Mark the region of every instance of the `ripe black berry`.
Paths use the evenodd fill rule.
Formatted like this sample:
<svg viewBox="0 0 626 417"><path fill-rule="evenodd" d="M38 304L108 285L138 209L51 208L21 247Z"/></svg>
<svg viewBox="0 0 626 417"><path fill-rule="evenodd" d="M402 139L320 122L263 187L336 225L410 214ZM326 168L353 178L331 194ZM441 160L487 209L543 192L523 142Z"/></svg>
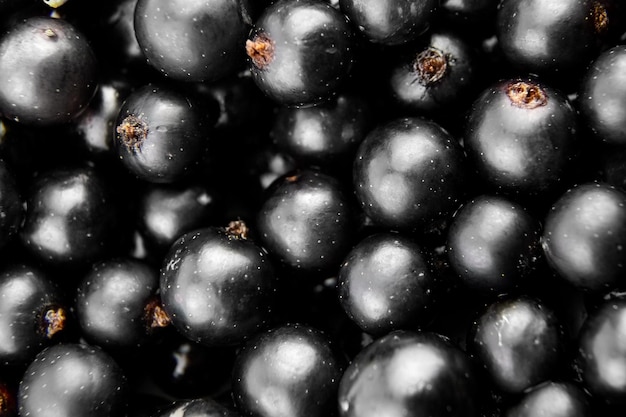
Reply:
<svg viewBox="0 0 626 417"><path fill-rule="evenodd" d="M209 346L237 344L250 337L268 325L272 317L276 280L273 267L265 251L249 239L249 231L242 221L233 221L226 228L209 227L189 232L180 237L172 246L162 262L160 288L163 306L173 325L184 335L193 341Z"/></svg>
<svg viewBox="0 0 626 417"><path fill-rule="evenodd" d="M244 63L244 56L242 45L249 27L244 20L242 0L215 0L208 2L171 1L165 4L157 0L139 0L134 11L134 24L137 40L148 62L165 76L178 80L194 82L203 81L214 81L236 72Z"/></svg>
<svg viewBox="0 0 626 417"><path fill-rule="evenodd" d="M68 322L72 320L68 301L64 299L61 291L41 269L23 264L17 264L4 268L0 275L0 337L3 341L0 345L0 365L9 366L20 366L29 364L37 353L46 346L59 341L59 337L65 332Z"/></svg>
<svg viewBox="0 0 626 417"><path fill-rule="evenodd" d="M520 285L533 271L541 254L540 237L540 224L523 207L501 196L481 195L466 203L454 216L447 234L447 249L451 267L460 277L467 288L480 292L500 293L509 291Z"/></svg>
<svg viewBox="0 0 626 417"><path fill-rule="evenodd" d="M66 416L119 417L126 416L128 386L126 377L119 365L107 354L96 346L70 343L51 346L41 351L27 369L20 383L18 398L19 414L23 416L36 417L46 417L51 415Z"/></svg>
<svg viewBox="0 0 626 417"><path fill-rule="evenodd" d="M258 212L257 219L257 234L260 242L273 258L292 271L299 271L304 274L316 274L334 271L352 245L355 226L354 212L352 202L342 188L341 183L333 177L313 170L304 170L288 173L277 179L268 190L264 201Z"/></svg>
<svg viewBox="0 0 626 417"><path fill-rule="evenodd" d="M268 7L256 22L245 45L248 56L249 68L256 83L263 92L280 104L299 106L315 104L323 101L334 95L348 77L353 63L354 36L350 24L344 15L321 0L279 0Z"/></svg>
<svg viewBox="0 0 626 417"><path fill-rule="evenodd" d="M626 193L604 183L584 183L570 189L557 200L545 219L542 244L547 260L560 276L577 287L593 290L610 290L623 281L626 264Z"/></svg>
<svg viewBox="0 0 626 417"><path fill-rule="evenodd" d="M146 85L129 95L119 110L116 122L114 146L123 164L134 174L145 181L159 183L169 183L181 180L191 172L198 165L208 146L212 117L209 110L199 101L179 90L165 86Z"/></svg>
<svg viewBox="0 0 626 417"><path fill-rule="evenodd" d="M495 84L483 91L475 100L469 112L464 143L467 154L479 175L494 191L514 196L544 195L563 182L577 150L577 119L575 111L566 97L557 90L531 79L509 79Z"/></svg>
<svg viewBox="0 0 626 417"><path fill-rule="evenodd" d="M378 0L339 0L339 5L341 9L349 18L354 25L369 41L386 45L397 45L407 43L414 40L429 28L440 3L436 0L391 0L382 2Z"/></svg>
<svg viewBox="0 0 626 417"><path fill-rule="evenodd" d="M436 287L436 274L430 270L427 256L419 245L410 239L397 233L379 233L368 236L356 245L346 257L339 271L337 286L340 303L350 318L364 331L375 336L383 335L392 330L401 329L415 330L427 323L431 316L434 298L437 294Z"/></svg>
<svg viewBox="0 0 626 417"><path fill-rule="evenodd" d="M74 26L64 20L46 17L30 17L13 25L0 39L0 112L4 117L28 124L40 124L44 125L66 123L73 119L84 110L92 98L96 89L98 73L96 57L87 40Z"/></svg>
<svg viewBox="0 0 626 417"><path fill-rule="evenodd" d="M564 351L562 326L553 311L540 301L525 296L514 298L502 299L493 303L483 312L475 323L468 340L468 349L483 367L497 389L506 393L522 393L524 390L558 375Z"/></svg>
<svg viewBox="0 0 626 417"><path fill-rule="evenodd" d="M282 416L301 417L324 417L336 415L337 391L344 365L342 358L337 355L326 336L319 331L309 326L297 324L287 324L260 334L245 345L236 358L232 377L233 397L238 408L245 415L259 417L278 417Z"/></svg>
<svg viewBox="0 0 626 417"><path fill-rule="evenodd" d="M605 51L598 57L587 71L583 80L579 96L579 102L580 110L588 128L594 133L597 138L605 142L618 145L626 145L626 45L619 45Z"/></svg>
<svg viewBox="0 0 626 417"><path fill-rule="evenodd" d="M368 134L358 149L354 164L354 184L356 195L364 212L376 223L395 230L427 230L450 216L466 193L463 182L467 175L464 155L461 146L451 135L438 124L423 118L404 118L390 121L378 127Z"/></svg>
<svg viewBox="0 0 626 417"><path fill-rule="evenodd" d="M476 373L468 356L443 336L433 333L417 333L405 331L393 331L364 348L354 359L342 376L339 391L340 417L412 416L434 416L469 417L477 415L476 388Z"/></svg>

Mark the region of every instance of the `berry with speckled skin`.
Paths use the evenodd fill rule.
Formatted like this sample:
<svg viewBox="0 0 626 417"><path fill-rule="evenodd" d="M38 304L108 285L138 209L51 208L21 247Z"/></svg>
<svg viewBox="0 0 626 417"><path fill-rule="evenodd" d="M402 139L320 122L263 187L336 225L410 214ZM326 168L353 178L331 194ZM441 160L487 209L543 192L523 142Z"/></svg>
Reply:
<svg viewBox="0 0 626 417"><path fill-rule="evenodd" d="M545 220L542 241L543 250L550 265L563 279L578 287L596 291L611 289L623 281L626 262L626 193L605 183L583 183L570 189L555 202Z"/></svg>
<svg viewBox="0 0 626 417"><path fill-rule="evenodd" d="M428 256L416 242L409 238L400 234L387 232L370 235L355 245L345 259L340 268L337 282L338 294L341 305L351 319L364 331L375 336L383 335L392 330L403 329L414 330L425 324L432 318L431 311L438 293L436 276L428 265Z"/></svg>
<svg viewBox="0 0 626 417"><path fill-rule="evenodd" d="M63 298L61 290L51 280L47 273L36 267L24 264L18 264L3 268L0 274L0 338L0 365L11 366L20 366L27 365L41 349L60 340L59 337L66 331L68 322L72 320L68 301Z"/></svg>
<svg viewBox="0 0 626 417"><path fill-rule="evenodd" d="M254 25L245 44L246 51L248 55L248 67L257 86L267 95L278 103L291 106L301 106L317 104L335 95L349 76L353 65L355 41L352 27L345 16L324 1L316 0L280 0L267 7Z"/></svg>
<svg viewBox="0 0 626 417"><path fill-rule="evenodd" d="M265 198L258 212L256 221L258 240L272 257L292 272L298 271L304 275L334 272L352 245L356 228L352 204L339 181L329 175L310 169L287 173L275 180L267 191Z"/></svg>
<svg viewBox="0 0 626 417"><path fill-rule="evenodd" d="M507 410L503 417L534 417L538 416L555 417L586 417L591 416L590 409L589 396L580 388L572 382L561 382L549 381L540 384L526 391L521 399Z"/></svg>
<svg viewBox="0 0 626 417"><path fill-rule="evenodd" d="M499 392L518 394L537 384L559 376L560 367L564 358L564 330L554 312L541 301L525 296L499 299L488 306L474 323L468 338L467 349L483 368Z"/></svg>
<svg viewBox="0 0 626 417"><path fill-rule="evenodd" d="M162 304L174 327L190 340L209 346L221 346L238 344L267 327L273 318L274 295L276 286L274 268L266 252L249 238L249 231L242 221L233 221L226 228L209 227L188 232L179 238L171 247L162 264L160 282Z"/></svg>
<svg viewBox="0 0 626 417"><path fill-rule="evenodd" d="M379 126L369 133L359 147L354 162L353 179L356 196L363 210L375 223L393 230L427 230L447 220L465 196L466 190L464 183L468 177L464 154L460 144L445 130L439 124L423 118L414 117L395 119Z"/></svg>
<svg viewBox="0 0 626 417"><path fill-rule="evenodd" d="M96 57L88 41L73 25L62 19L38 16L28 18L12 26L0 39L0 112L4 117L27 124L36 124L45 125L67 123L80 114L88 105L96 90L98 74Z"/></svg>
<svg viewBox="0 0 626 417"><path fill-rule="evenodd" d="M197 98L170 86L145 85L129 95L119 110L115 126L115 133L114 147L123 165L132 173L142 180L157 183L172 183L181 180L192 173L199 163L208 148L212 125L217 116L217 108L209 109Z"/></svg>
<svg viewBox="0 0 626 417"><path fill-rule="evenodd" d="M259 417L328 417L336 414L337 392L344 365L344 361L335 351L326 335L314 328L300 324L287 324L260 334L245 345L236 358L233 370L232 386L234 399L238 409L245 415Z"/></svg>
<svg viewBox="0 0 626 417"><path fill-rule="evenodd" d="M211 82L234 73L245 64L243 46L249 27L245 20L244 1L236 0L191 1L183 0L169 1L165 3L157 0L139 0L134 11L134 26L137 40L149 64L166 76L179 81L198 82L202 81Z"/></svg>
<svg viewBox="0 0 626 417"><path fill-rule="evenodd" d="M121 417L126 415L128 389L126 376L116 362L98 346L71 343L67 344L58 344L42 350L26 370L19 386L18 398L19 416L47 417L52 415L62 417L88 416L93 417Z"/></svg>
<svg viewBox="0 0 626 417"><path fill-rule="evenodd" d="M156 294L158 287L158 272L141 261L129 258L118 258L95 263L78 285L75 305L77 318L85 338L91 343L96 344L113 353L120 353L123 349L127 354L146 344L154 329L167 326L170 322L161 307Z"/></svg>

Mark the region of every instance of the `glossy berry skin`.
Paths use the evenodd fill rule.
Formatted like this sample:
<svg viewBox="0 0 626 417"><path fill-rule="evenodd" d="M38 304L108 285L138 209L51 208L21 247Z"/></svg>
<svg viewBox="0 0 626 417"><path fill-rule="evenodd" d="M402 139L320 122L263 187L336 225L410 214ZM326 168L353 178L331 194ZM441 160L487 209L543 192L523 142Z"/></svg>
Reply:
<svg viewBox="0 0 626 417"><path fill-rule="evenodd" d="M589 401L589 397L582 389L570 382L558 382L550 381L538 385L529 389L517 403L509 408L504 415L504 417L533 417L537 416L554 417L592 417Z"/></svg>
<svg viewBox="0 0 626 417"><path fill-rule="evenodd" d="M353 243L353 234L356 229L352 203L339 181L329 175L313 170L302 170L288 173L275 180L266 193L256 219L257 234L260 243L269 253L271 257L292 272L298 272L304 275L335 271Z"/></svg>
<svg viewBox="0 0 626 417"><path fill-rule="evenodd" d="M265 251L239 230L235 224L226 228L209 227L189 232L180 237L171 247L162 264L160 282L161 299L165 310L175 328L190 340L208 346L236 345L267 326L272 317L276 280L273 266Z"/></svg>
<svg viewBox="0 0 626 417"><path fill-rule="evenodd" d="M207 187L198 183L185 183L179 184L151 184L143 190L137 208L139 227L151 250L161 253L166 251L183 234L198 228L208 226L211 219L216 212L217 199L215 193Z"/></svg>
<svg viewBox="0 0 626 417"><path fill-rule="evenodd" d="M596 310L590 313L581 330L579 337L579 356L577 361L585 387L590 391L592 395L600 401L610 404L626 405L626 352L623 341L626 336L626 325L624 318L626 311L626 299L620 298L611 300L607 300Z"/></svg>
<svg viewBox="0 0 626 417"><path fill-rule="evenodd" d="M354 93L342 93L328 101L317 106L304 108L280 107L276 113L270 135L277 147L305 166L315 166L325 168L331 168L337 164L344 164L352 159L357 147L364 138L371 128L371 120L372 114L369 103L361 96Z"/></svg>
<svg viewBox="0 0 626 417"><path fill-rule="evenodd" d="M553 311L541 302L526 296L502 299L492 303L480 316L473 325L468 340L468 350L483 368L496 388L501 392L513 394L520 394L526 389L557 376L563 357L564 338L562 326Z"/></svg>
<svg viewBox="0 0 626 417"><path fill-rule="evenodd" d="M328 4L320 0L280 0L268 6L256 22L246 41L246 49L248 56L248 67L257 86L268 96L279 104L290 106L303 106L317 104L333 96L346 80L352 67L354 56L354 36L352 28L345 16Z"/></svg>
<svg viewBox="0 0 626 417"><path fill-rule="evenodd" d="M604 183L585 183L572 187L556 201L545 219L542 241L542 245L546 258L553 269L564 279L577 287L595 291L611 289L623 281L624 269L626 265L626 193Z"/></svg>
<svg viewBox="0 0 626 417"><path fill-rule="evenodd" d="M114 146L119 157L126 168L139 178L148 182L161 183L170 183L182 180L198 165L208 146L212 121L209 110L198 100L182 91L170 86L145 85L128 96L119 110L116 122Z"/></svg>
<svg viewBox="0 0 626 417"><path fill-rule="evenodd" d="M388 417L400 417L439 416L464 417L477 416L476 389L476 373L468 356L446 338L438 334L427 332L419 333L397 330L383 336L364 348L354 359L342 376L339 389L339 408L341 417L371 417L384 415Z"/></svg>
<svg viewBox="0 0 626 417"><path fill-rule="evenodd" d="M465 149L479 176L492 190L514 196L542 195L554 189L563 181L577 148L576 136L577 124L576 112L567 98L557 90L533 79L509 79L498 82L484 90L474 102L469 112L464 140Z"/></svg>
<svg viewBox="0 0 626 417"><path fill-rule="evenodd" d="M587 71L583 80L579 96L579 107L586 124L598 139L610 144L621 145L626 144L626 45L618 45L601 53Z"/></svg>
<svg viewBox="0 0 626 417"><path fill-rule="evenodd" d="M392 0L383 2L376 0L338 0L341 11L345 13L356 28L363 34L365 38L372 42L385 45L398 45L407 43L414 40L423 33L428 30L440 3L436 0Z"/></svg>
<svg viewBox="0 0 626 417"><path fill-rule="evenodd" d="M164 407L156 413L151 415L151 417L229 417L238 417L241 415L236 412L225 407L213 399L208 397L200 398L181 400L176 401L168 406Z"/></svg>
<svg viewBox="0 0 626 417"><path fill-rule="evenodd" d="M85 166L68 168L58 167L42 173L37 177L26 197L27 203L26 217L19 236L22 243L37 259L47 265L71 268L84 266L112 250L112 245L120 237L114 226L116 222L119 207L100 171Z"/></svg>
<svg viewBox="0 0 626 417"><path fill-rule="evenodd" d="M367 237L354 246L340 267L337 283L338 294L341 305L351 319L364 331L376 337L397 329L407 329L414 330L428 322L437 292L435 273L429 268L427 255L421 247L411 239L396 233L381 232Z"/></svg>
<svg viewBox="0 0 626 417"><path fill-rule="evenodd" d="M138 0L134 13L134 26L137 40L149 64L166 76L178 81L199 82L211 82L236 72L244 63L243 44L250 26L244 21L242 0L185 1L171 1L165 4L157 0Z"/></svg>
<svg viewBox="0 0 626 417"><path fill-rule="evenodd" d="M42 350L28 367L20 383L18 395L19 415L36 417L53 415L66 417L75 416L112 417L121 417L125 415L127 402L127 379L119 365L99 347L82 344L70 343L66 344L57 344Z"/></svg>
<svg viewBox="0 0 626 417"><path fill-rule="evenodd" d="M573 73L580 72L598 54L612 17L600 1L586 0L560 0L556 2L545 2L541 0L504 0L499 6L496 18L496 33L500 48L507 60L520 70L561 79L571 77Z"/></svg>
<svg viewBox="0 0 626 417"><path fill-rule="evenodd" d="M4 160L0 159L0 251L10 244L18 233L24 218L25 210L23 203L22 193L18 186L13 171Z"/></svg>
<svg viewBox="0 0 626 417"><path fill-rule="evenodd" d="M449 133L436 123L422 118L402 118L389 121L371 131L360 145L354 161L353 178L356 196L363 210L374 223L395 230L427 230L450 216L464 196L464 183L467 173L464 154L460 145Z"/></svg>
<svg viewBox="0 0 626 417"><path fill-rule="evenodd" d="M9 29L0 39L0 112L3 117L27 124L49 125L69 122L84 110L92 98L96 89L98 74L96 57L87 40L73 25L62 19L38 16L27 18L13 25Z"/></svg>
<svg viewBox="0 0 626 417"><path fill-rule="evenodd" d="M406 52L394 63L389 80L390 92L393 100L403 111L418 114L426 113L431 114L445 109L445 117L449 118L452 108L460 107L465 96L472 92L471 88L476 81L478 65L476 61L476 53L469 44L459 36L450 31L439 30L434 32L425 40L419 41Z"/></svg>
<svg viewBox="0 0 626 417"><path fill-rule="evenodd" d="M506 293L523 284L525 279L533 272L542 253L540 242L541 231L539 222L520 205L504 197L495 195L481 195L464 204L455 214L447 234L447 253L451 268L460 276L464 285L471 290L483 293Z"/></svg>
<svg viewBox="0 0 626 417"><path fill-rule="evenodd" d="M342 358L337 355L326 335L312 327L300 324L286 324L262 333L246 344L236 357L233 369L232 387L235 404L242 415L258 417L324 417L336 415L337 403L337 392L344 365Z"/></svg>
<svg viewBox="0 0 626 417"><path fill-rule="evenodd" d="M139 261L129 258L118 258L99 262L93 265L78 285L75 303L76 315L83 334L88 341L101 347L114 354L124 351L128 353L146 344L154 328L167 325L168 319L162 311L157 310L160 306L156 293L159 285L158 271ZM159 318L164 322L159 324Z"/></svg>
<svg viewBox="0 0 626 417"><path fill-rule="evenodd" d="M40 350L49 345L60 340L70 316L68 305L60 290L43 271L38 268L24 264L16 264L4 268L0 274L0 341L0 365L7 366L26 366Z"/></svg>

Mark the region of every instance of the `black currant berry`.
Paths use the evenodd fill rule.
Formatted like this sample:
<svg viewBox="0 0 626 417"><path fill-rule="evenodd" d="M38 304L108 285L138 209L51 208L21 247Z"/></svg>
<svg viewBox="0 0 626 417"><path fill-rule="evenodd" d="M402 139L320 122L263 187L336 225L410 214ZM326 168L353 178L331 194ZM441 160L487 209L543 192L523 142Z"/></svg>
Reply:
<svg viewBox="0 0 626 417"><path fill-rule="evenodd" d="M200 183L184 184L150 184L141 193L137 209L138 226L148 245L150 250L160 254L164 253L180 236L192 230L207 226L215 215L218 202L215 193Z"/></svg>
<svg viewBox="0 0 626 417"><path fill-rule="evenodd" d="M579 336L579 355L577 362L585 386L593 396L604 403L626 405L626 352L623 341L626 336L626 299L619 299L607 300L596 310L591 313L585 322Z"/></svg>
<svg viewBox="0 0 626 417"><path fill-rule="evenodd" d="M173 325L185 336L195 342L210 346L238 344L268 326L272 318L276 280L274 269L265 251L249 238L249 230L242 221L233 221L225 228L209 227L189 232L180 237L172 246L162 262L160 287L163 306Z"/></svg>
<svg viewBox="0 0 626 417"><path fill-rule="evenodd" d="M243 45L249 26L244 20L244 1L236 0L215 0L203 2L190 2L183 0L170 1L165 4L157 0L139 0L134 11L134 26L137 40L148 62L165 76L180 81L198 82L203 81L214 81L236 72L245 63Z"/></svg>
<svg viewBox="0 0 626 417"><path fill-rule="evenodd" d="M58 167L52 170L41 172L26 195L27 205L26 217L19 236L26 248L39 260L49 265L71 268L84 266L107 254L120 239L120 231L114 226L118 223L119 205L112 193L108 183L104 180L102 172L90 167L66 168Z"/></svg>
<svg viewBox="0 0 626 417"><path fill-rule="evenodd" d="M276 102L284 105L297 106L317 104L335 95L350 73L353 61L354 37L352 29L346 17L340 12L321 0L279 0L266 8L264 12L256 22L245 45L248 56L249 68L256 83L261 90Z"/></svg>
<svg viewBox="0 0 626 417"><path fill-rule="evenodd" d="M0 341L0 365L11 366L25 366L33 359L38 352L46 346L59 341L68 326L68 321L72 320L68 302L63 297L61 291L42 270L28 265L18 264L4 268L0 275Z"/></svg>
<svg viewBox="0 0 626 417"><path fill-rule="evenodd" d="M541 253L540 238L541 234L540 225L522 206L503 197L495 195L481 195L471 200L456 212L448 230L447 241L447 249L450 266L460 277L466 288L480 292L502 293L510 291L516 287L524 284L524 280L533 272Z"/></svg>
<svg viewBox="0 0 626 417"><path fill-rule="evenodd" d="M351 161L358 146L370 129L372 124L371 106L362 96L352 93L342 93L328 101L313 107L300 108L282 107L277 111L270 134L277 147L292 157L303 166L315 166L323 168L335 168L338 164L345 165L346 161Z"/></svg>
<svg viewBox="0 0 626 417"><path fill-rule="evenodd" d="M180 181L197 167L208 147L213 117L203 103L191 96L170 86L145 85L129 95L119 110L116 122L114 146L124 166L139 178L149 182L162 183L170 183Z"/></svg>
<svg viewBox="0 0 626 417"><path fill-rule="evenodd" d="M545 219L542 240L543 249L548 262L563 279L578 287L596 291L601 290L609 290L623 282L626 265L626 193L604 183L584 183L571 188L556 201Z"/></svg>
<svg viewBox="0 0 626 417"><path fill-rule="evenodd" d="M237 355L233 369L232 387L234 401L243 415L259 417L327 417L336 415L337 405L337 392L344 365L342 358L336 353L326 336L314 328L299 324L287 324L259 334L247 343Z"/></svg>
<svg viewBox="0 0 626 417"><path fill-rule="evenodd" d="M118 258L95 263L78 285L75 305L77 318L83 334L88 341L101 347L113 354L124 352L126 354L145 345L156 329L167 326L169 322L156 293L159 286L158 272L140 261L128 258Z"/></svg>
<svg viewBox="0 0 626 417"><path fill-rule="evenodd" d="M4 117L24 123L45 125L67 123L77 116L86 108L96 91L98 74L96 57L86 38L72 25L65 20L46 17L30 17L13 25L0 39L0 112Z"/></svg>
<svg viewBox="0 0 626 417"><path fill-rule="evenodd" d="M82 344L69 343L53 345L41 351L27 368L19 385L18 402L20 416L38 417L59 416L122 417L126 415L128 387L126 377L119 365L99 347Z"/></svg>
<svg viewBox="0 0 626 417"><path fill-rule="evenodd" d="M539 416L554 417L591 417L590 411L589 397L582 389L570 382L559 382L549 381L533 387L526 391L521 399L507 410L503 417L535 417Z"/></svg>
<svg viewBox="0 0 626 417"><path fill-rule="evenodd" d="M583 80L579 95L579 105L581 113L585 121L585 125L590 128L598 139L611 144L622 145L626 144L626 45L618 45L602 53L587 71Z"/></svg>
<svg viewBox="0 0 626 417"><path fill-rule="evenodd" d="M477 374L468 356L443 336L431 332L419 333L398 330L390 333L368 345L355 357L342 376L339 389L339 408L341 417L424 416L477 417Z"/></svg>
<svg viewBox="0 0 626 417"><path fill-rule="evenodd" d="M260 242L273 258L292 271L298 271L305 275L321 273L334 272L352 245L355 228L354 212L352 202L344 191L340 182L333 177L313 170L302 170L288 173L277 179L268 190L257 216L257 234Z"/></svg>
<svg viewBox="0 0 626 417"><path fill-rule="evenodd" d="M572 78L581 74L588 63L599 53L602 42L608 31L612 19L602 1L594 0L561 0L557 2L546 2L542 0L505 0L500 3L496 19L496 31L499 47L509 62L522 71L548 76L555 80Z"/></svg>
<svg viewBox="0 0 626 417"><path fill-rule="evenodd" d="M423 33L428 30L440 3L436 0L390 0L386 1L374 0L339 0L339 5L341 9L349 18L354 25L369 41L385 45L398 45L407 43L414 40Z"/></svg>
<svg viewBox="0 0 626 417"><path fill-rule="evenodd" d="M576 133L577 129L577 115L566 96L553 88L531 79L509 79L495 84L483 91L475 101L469 112L464 143L467 154L479 175L493 190L513 196L544 195L566 181L565 176L577 149Z"/></svg>
<svg viewBox="0 0 626 417"><path fill-rule="evenodd" d="M453 32L440 30L431 34L428 39L420 42L410 48L411 53L404 53L400 59L393 65L390 76L390 91L394 102L401 108L412 113L427 113L432 114L438 111L445 110L445 117L449 119L453 108L460 108L474 86L478 64L475 52L469 44Z"/></svg>
<svg viewBox="0 0 626 417"><path fill-rule="evenodd" d="M432 310L437 293L435 273L430 269L427 256L419 245L410 239L397 233L378 233L367 237L354 246L343 262L339 271L337 285L339 299L342 306L350 318L365 332L377 336L385 334L392 330L401 329L415 330L427 323L432 317Z"/></svg>
<svg viewBox="0 0 626 417"><path fill-rule="evenodd" d="M464 185L468 173L462 147L449 133L436 123L422 118L403 118L393 120L377 127L367 135L357 151L354 164L354 185L357 198L362 208L374 223L396 230L428 230L449 217L464 197L466 191Z"/></svg>
<svg viewBox="0 0 626 417"><path fill-rule="evenodd" d="M468 340L468 350L484 369L496 388L502 392L516 394L522 393L526 389L557 376L562 364L564 349L564 341L563 328L553 311L540 301L524 296L513 298L501 299L491 304L480 316L474 324Z"/></svg>

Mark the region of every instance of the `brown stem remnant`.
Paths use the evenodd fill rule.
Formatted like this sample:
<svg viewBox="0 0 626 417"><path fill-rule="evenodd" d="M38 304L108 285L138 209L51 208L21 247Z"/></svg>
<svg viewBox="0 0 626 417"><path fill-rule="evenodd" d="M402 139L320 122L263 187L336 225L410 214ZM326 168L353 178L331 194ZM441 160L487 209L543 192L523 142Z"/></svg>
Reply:
<svg viewBox="0 0 626 417"><path fill-rule="evenodd" d="M170 325L171 321L169 316L164 309L160 299L158 296L155 296L147 303L144 309L144 318L149 332L150 331L159 328L164 328Z"/></svg>
<svg viewBox="0 0 626 417"><path fill-rule="evenodd" d="M443 78L448 68L448 60L445 54L441 51L433 47L429 47L417 55L414 65L414 69L417 74L418 80L421 84L427 86L437 82Z"/></svg>
<svg viewBox="0 0 626 417"><path fill-rule="evenodd" d="M7 417L16 415L16 403L14 395L8 387L4 384L0 384L0 417Z"/></svg>
<svg viewBox="0 0 626 417"><path fill-rule="evenodd" d="M546 105L548 101L548 99L543 89L538 85L522 81L509 84L507 88L506 93L512 104L518 107L526 109L532 109Z"/></svg>
<svg viewBox="0 0 626 417"><path fill-rule="evenodd" d="M67 316L64 308L56 306L48 307L43 314L42 327L43 334L50 340L56 334L64 329L65 327Z"/></svg>
<svg viewBox="0 0 626 417"><path fill-rule="evenodd" d="M139 117L131 114L124 119L121 124L117 126L116 131L119 135L120 138L130 152L139 150L142 144L147 137L148 133L148 126L146 122Z"/></svg>
<svg viewBox="0 0 626 417"><path fill-rule="evenodd" d="M244 240L248 238L249 233L249 229L243 220L236 220L230 222L226 228L226 231L230 237L237 239L242 239Z"/></svg>
<svg viewBox="0 0 626 417"><path fill-rule="evenodd" d="M274 57L274 43L266 34L262 33L256 35L252 40L248 39L246 42L246 52L256 67L260 69L263 69L270 64Z"/></svg>
<svg viewBox="0 0 626 417"><path fill-rule="evenodd" d="M609 20L608 14L606 9L603 4L599 1L594 1L593 3L592 16L595 30L597 34L603 34L608 30Z"/></svg>

